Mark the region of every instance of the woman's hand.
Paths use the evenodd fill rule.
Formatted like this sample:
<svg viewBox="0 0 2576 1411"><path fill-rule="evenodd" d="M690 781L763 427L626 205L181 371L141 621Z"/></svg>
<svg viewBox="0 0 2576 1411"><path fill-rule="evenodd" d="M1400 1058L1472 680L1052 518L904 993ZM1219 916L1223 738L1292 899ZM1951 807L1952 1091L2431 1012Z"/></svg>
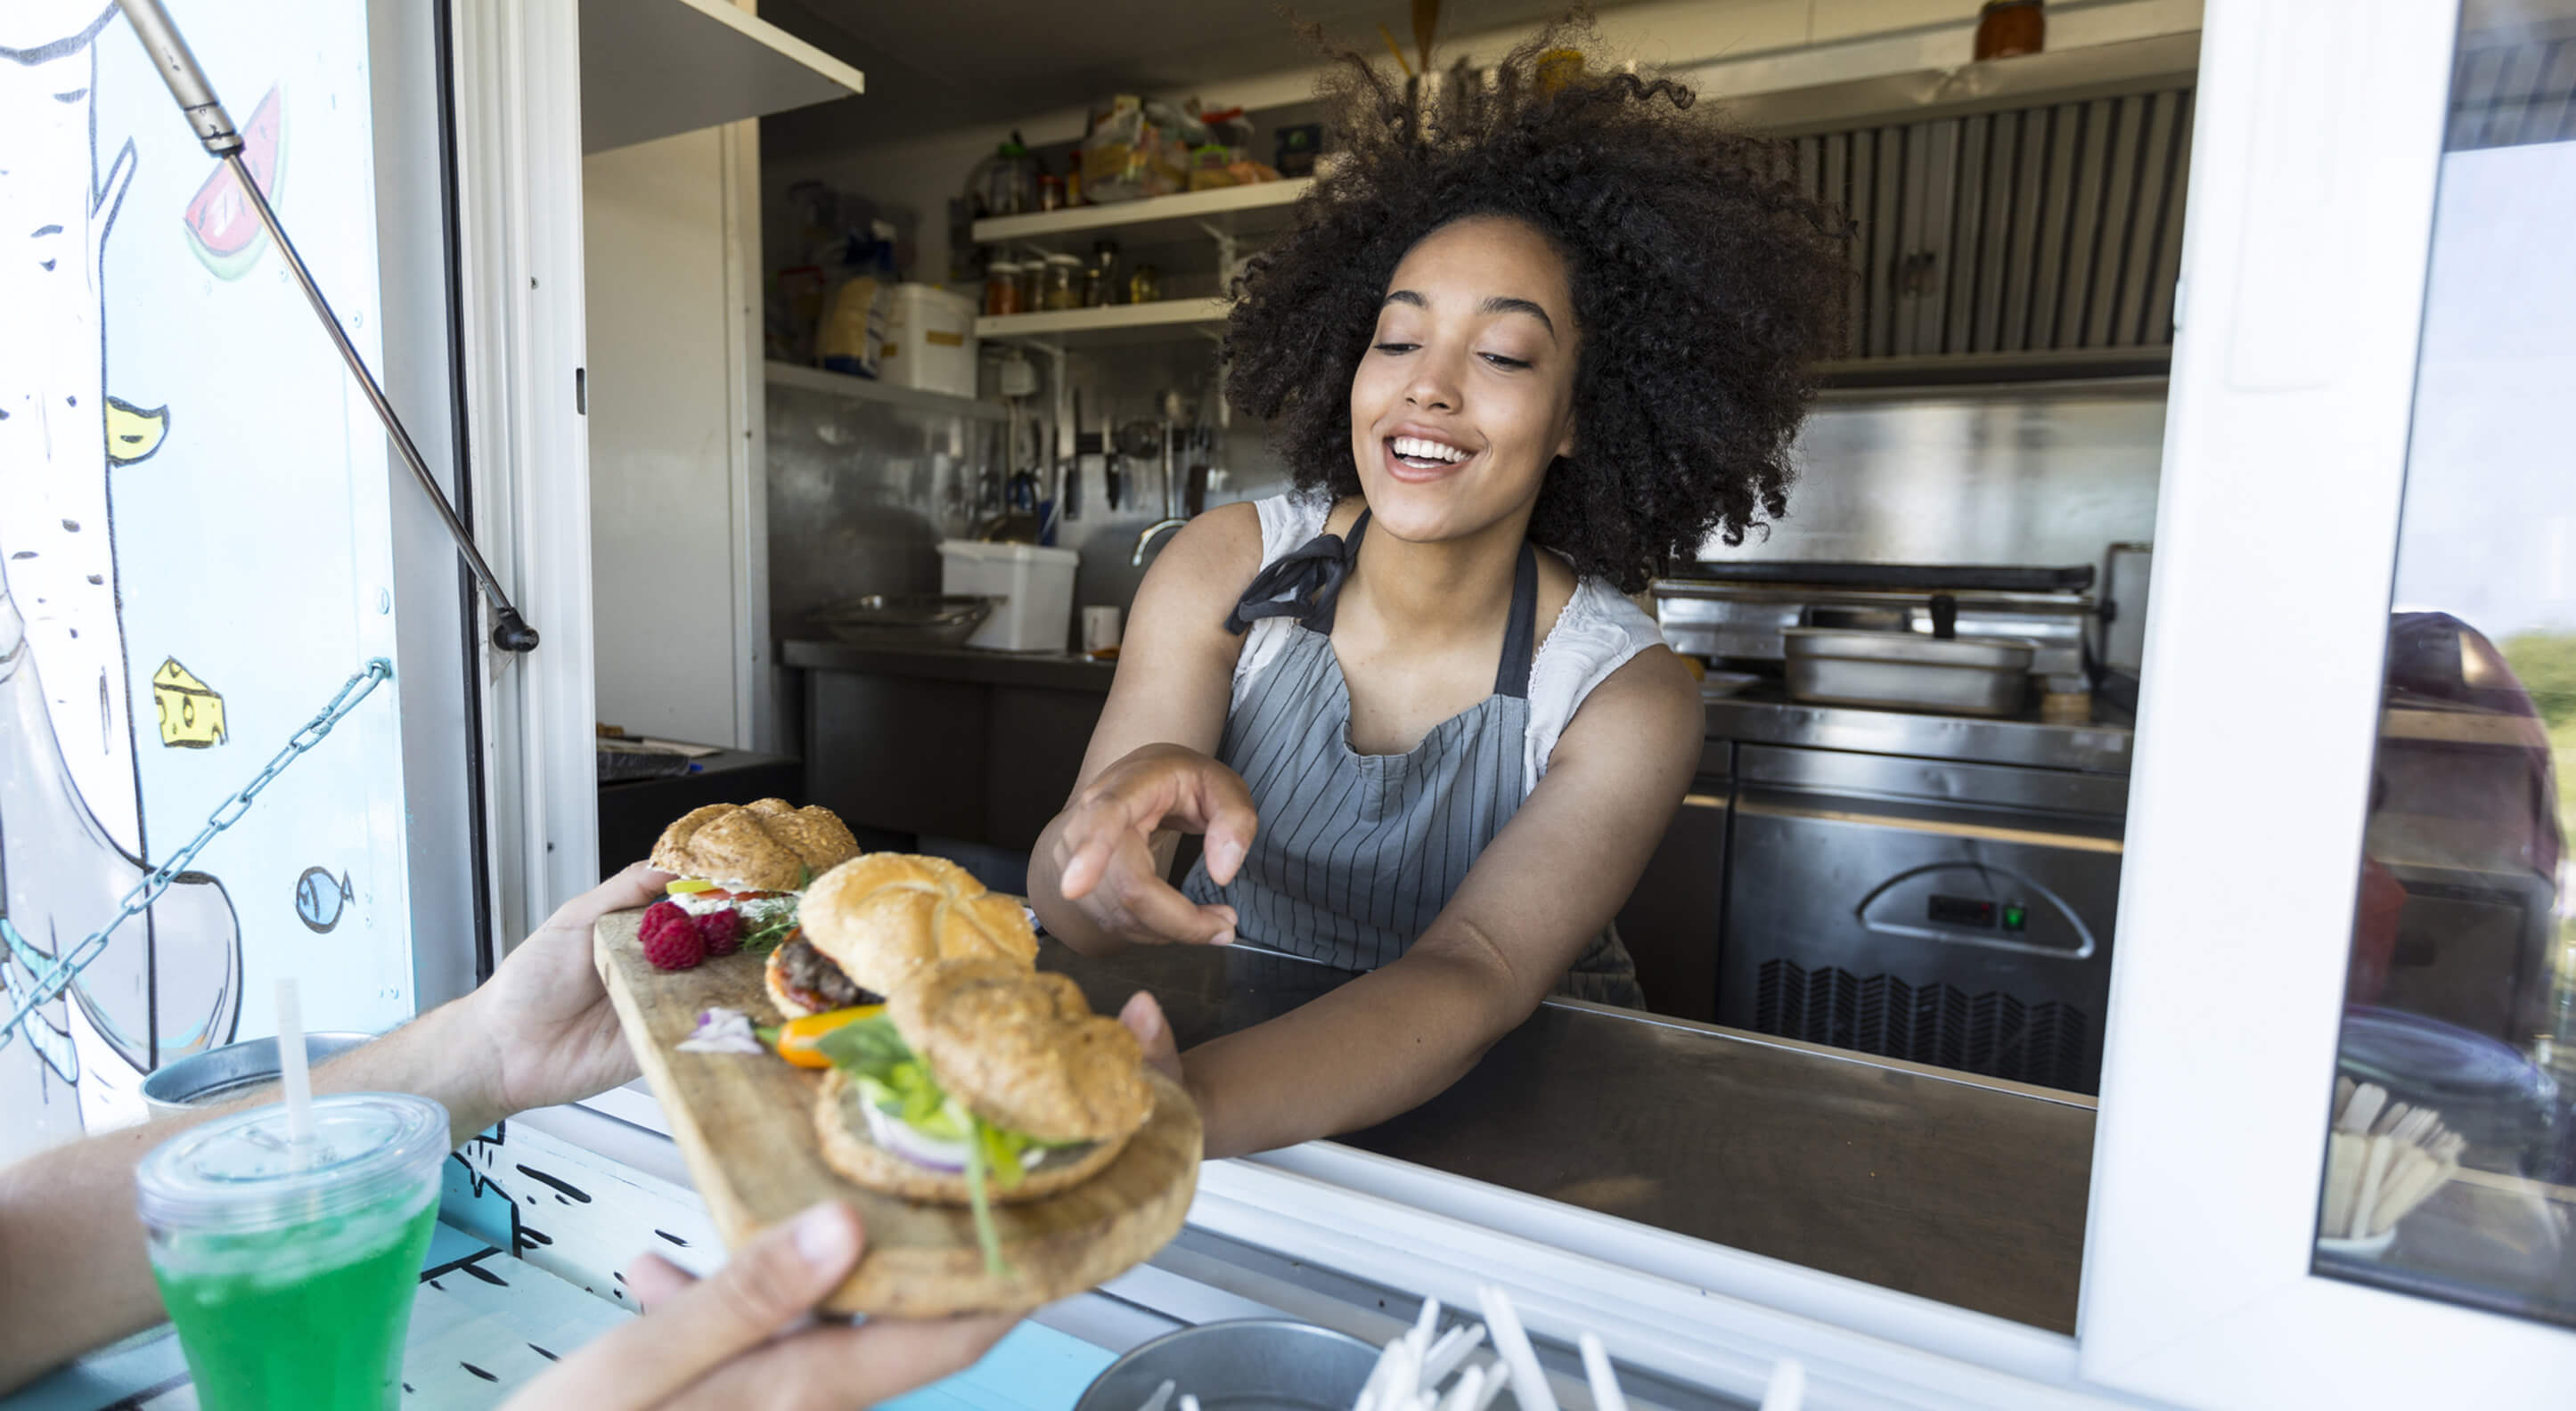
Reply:
<svg viewBox="0 0 2576 1411"><path fill-rule="evenodd" d="M864 1407L954 1373L973 1363L1018 1320L1008 1315L921 1322L873 1320L856 1326L803 1321L842 1282L859 1257L864 1237L857 1215L843 1204L823 1203L746 1244L721 1270L701 1281L652 1254L625 1271L627 1284L648 1311L574 1354L519 1390L508 1408L584 1407L604 1411L757 1406L785 1411L833 1411Z"/></svg>
<svg viewBox="0 0 2576 1411"><path fill-rule="evenodd" d="M1168 829L1203 834L1207 872L1220 886L1234 879L1259 823L1246 785L1231 769L1201 753L1166 743L1140 748L1113 763L1084 788L1051 827L1044 845L1055 870L1060 895L1093 930L1132 944L1231 943L1238 917L1231 907L1195 905L1165 880L1155 835Z"/></svg>

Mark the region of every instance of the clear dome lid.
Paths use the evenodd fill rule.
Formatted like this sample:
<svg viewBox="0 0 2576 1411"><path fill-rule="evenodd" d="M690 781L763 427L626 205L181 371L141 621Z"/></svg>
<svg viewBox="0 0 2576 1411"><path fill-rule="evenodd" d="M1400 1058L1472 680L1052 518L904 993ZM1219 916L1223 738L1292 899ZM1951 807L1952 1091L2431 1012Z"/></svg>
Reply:
<svg viewBox="0 0 2576 1411"><path fill-rule="evenodd" d="M390 1093L351 1093L314 1099L312 1137L302 1145L290 1140L285 1105L276 1102L230 1115L181 1132L150 1153L137 1169L138 1209L145 1223L158 1229L246 1232L277 1229L356 1210L407 1192L432 1176L449 1146L448 1115L442 1105L424 1097Z"/></svg>

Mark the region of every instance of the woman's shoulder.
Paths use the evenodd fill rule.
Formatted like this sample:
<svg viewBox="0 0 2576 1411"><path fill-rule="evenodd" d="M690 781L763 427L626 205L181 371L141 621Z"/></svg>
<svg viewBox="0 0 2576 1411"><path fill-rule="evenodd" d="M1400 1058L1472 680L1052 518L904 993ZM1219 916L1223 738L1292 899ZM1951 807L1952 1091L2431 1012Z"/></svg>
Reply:
<svg viewBox="0 0 2576 1411"><path fill-rule="evenodd" d="M1593 670L1606 672L1647 648L1664 645L1660 628L1652 616L1607 581L1596 577L1578 578L1542 649L1542 657L1561 646L1567 658L1567 665L1588 664Z"/></svg>
<svg viewBox="0 0 2576 1411"><path fill-rule="evenodd" d="M1636 712L1640 723L1667 715L1685 698L1693 710L1698 701L1687 672L1669 652L1653 617L1603 579L1580 578L1533 664L1530 688L1531 717L1529 775L1532 783L1544 773L1562 732L1597 694L1612 705L1613 714ZM1599 690L1615 679L1620 684L1611 691Z"/></svg>

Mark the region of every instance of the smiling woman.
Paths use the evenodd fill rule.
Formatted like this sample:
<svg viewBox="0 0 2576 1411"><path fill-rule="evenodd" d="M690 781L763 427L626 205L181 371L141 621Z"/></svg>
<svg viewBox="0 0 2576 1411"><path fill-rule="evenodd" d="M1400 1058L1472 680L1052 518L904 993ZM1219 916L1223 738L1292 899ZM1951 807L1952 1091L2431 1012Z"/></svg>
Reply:
<svg viewBox="0 0 2576 1411"><path fill-rule="evenodd" d="M1842 286L1838 220L1777 179L1777 152L1692 112L1689 89L1622 73L1588 79L1538 58L1583 37L1558 29L1523 47L1482 87L1454 86L1421 109L1355 56L1338 83L1345 156L1301 204L1298 227L1238 278L1227 343L1228 398L1274 425L1299 492L1204 514L1171 540L1137 598L1117 677L1073 798L1031 858L1032 902L1052 933L1088 952L1141 943L1250 942L1363 974L1297 1011L1193 1050L1180 1061L1214 1156L1261 1149L1379 1122L1440 1092L1550 993L1630 1007L1645 1000L1612 921L1680 799L1700 750L1699 696L1649 618L1622 595L1713 531L1735 536L1785 507L1786 453L1810 392L1804 364L1829 344ZM1166 881L1178 830L1205 834L1204 856L1176 888Z"/></svg>
<svg viewBox="0 0 2576 1411"><path fill-rule="evenodd" d="M1844 221L1785 182L1780 145L1734 131L1679 82L1612 72L1549 93L1537 75L1539 55L1570 48L1599 52L1590 35L1562 28L1535 37L1494 70L1489 88L1449 88L1418 112L1393 78L1346 54L1332 92L1347 146L1343 164L1307 198L1297 230L1251 263L1237 285L1225 348L1228 396L1251 415L1277 419L1276 441L1301 487L1345 497L1362 493L1377 452L1364 446L1340 389L1359 399L1376 374L1365 365L1389 338L1393 303L1436 314L1395 270L1450 227L1518 227L1517 243L1544 243L1559 259L1556 295L1494 288L1476 311L1498 343L1484 352L1496 372L1528 349L1563 359L1574 374L1572 440L1554 451L1530 524L1530 539L1626 592L1639 591L1669 552L1692 553L1714 530L1732 542L1786 508L1790 447L1813 389L1806 367L1838 346L1846 281Z"/></svg>

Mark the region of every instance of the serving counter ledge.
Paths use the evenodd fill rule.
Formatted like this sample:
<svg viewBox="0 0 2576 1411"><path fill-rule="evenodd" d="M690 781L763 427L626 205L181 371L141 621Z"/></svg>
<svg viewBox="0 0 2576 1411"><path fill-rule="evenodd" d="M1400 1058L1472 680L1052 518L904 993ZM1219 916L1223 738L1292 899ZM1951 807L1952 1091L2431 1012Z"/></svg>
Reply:
<svg viewBox="0 0 2576 1411"><path fill-rule="evenodd" d="M2095 1112L2084 1097L1572 1001L1552 1001L1491 1048L1469 1075L1428 1105L1338 1143L1394 1160L2061 1333L2074 1329ZM1049 937L1038 962L1076 978L1097 1010L1114 1013L1136 989L1156 993L1183 1048L1284 1013L1354 977L1344 972L1248 946L1138 948L1107 959L1084 956Z"/></svg>

